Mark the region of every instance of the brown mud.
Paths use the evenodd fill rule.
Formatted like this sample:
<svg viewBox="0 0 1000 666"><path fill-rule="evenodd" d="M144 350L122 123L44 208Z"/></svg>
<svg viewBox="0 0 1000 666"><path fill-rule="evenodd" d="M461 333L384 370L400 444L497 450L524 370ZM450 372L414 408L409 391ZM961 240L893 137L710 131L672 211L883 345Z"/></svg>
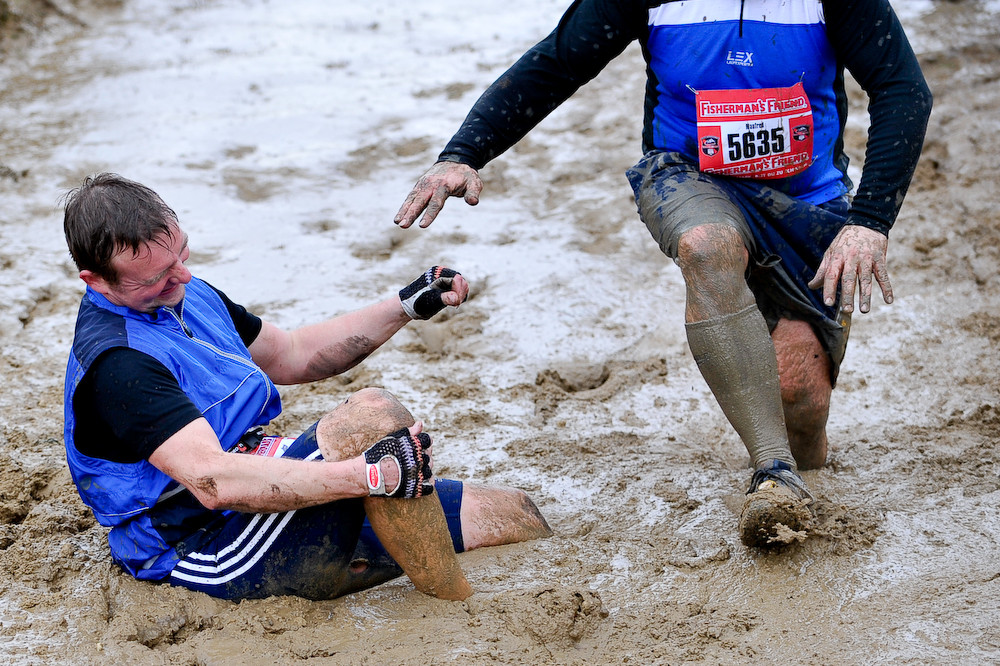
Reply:
<svg viewBox="0 0 1000 666"><path fill-rule="evenodd" d="M383 228L356 237L342 249L381 277L379 264L390 257L411 256L415 268L431 247L474 247L499 255L548 242L567 268L541 285L500 266L480 280L472 269L473 296L458 313L407 331L360 367L322 384L283 391L287 408L276 428L297 432L353 389L381 384L398 393L434 434L440 475L523 486L537 501L556 533L547 540L469 553L459 558L476 593L464 603L424 597L405 579L327 603L285 598L236 603L133 580L110 563L103 529L79 501L66 469L62 448L62 373L80 288L55 234L50 255L32 254L13 223L19 214L0 204L0 286L6 294L0 332L0 664L151 664L638 664L795 662L809 664L878 663L984 663L1000 661L1000 452L1000 160L1000 24L995 2L937 2L907 24L936 97L924 155L890 242L889 262L897 302L857 316L832 407L829 462L804 476L817 499L808 537L771 554L742 547L735 528L749 471L746 453L704 387L683 341L683 289L676 269L663 259L636 218L622 171L635 160L642 81L638 53L631 49L508 155L484 170L483 221L502 209L517 222L491 228L453 201L435 226L418 236L396 233L389 220L407 187L433 158L440 143L419 134L377 136L344 158L339 169L356 183L394 173ZM63 188L82 175L8 152L18 140L0 126L0 203L33 187ZM88 16L121 3L37 3L35 8L59 8L53 26L68 35L92 29ZM273 197L264 169L227 172L227 187L239 197ZM457 81L420 92L428 99L455 100L462 113L484 82ZM539 333L568 330L547 352L524 358L518 346L521 325ZM855 89L847 146L858 166L865 136L863 96ZM1 81L0 104L24 100L27 82L57 76L41 69ZM320 239L338 233L342 220L322 218L301 225ZM58 211L50 206L27 212L31 221L58 227ZM572 135L586 154L568 156L554 146ZM32 51L7 23L2 45ZM249 301L264 313L294 305ZM4 10L31 5L5 0Z"/></svg>

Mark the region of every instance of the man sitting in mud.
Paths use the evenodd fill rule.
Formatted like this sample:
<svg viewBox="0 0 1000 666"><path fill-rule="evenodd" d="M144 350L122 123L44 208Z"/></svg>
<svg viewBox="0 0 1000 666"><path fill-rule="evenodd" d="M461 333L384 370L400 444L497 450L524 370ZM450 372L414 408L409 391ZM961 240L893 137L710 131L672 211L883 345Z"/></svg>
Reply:
<svg viewBox="0 0 1000 666"><path fill-rule="evenodd" d="M521 491L433 478L430 438L419 423L387 390L369 388L354 393L295 439L265 434L263 428L282 411L276 385L317 381L353 368L411 320L430 318L445 307L458 307L468 296L469 284L456 271L435 266L395 296L352 313L288 332L254 315L188 271L189 243L173 210L151 189L113 174L99 174L68 194L63 222L68 246L87 288L80 307L65 383L65 443L70 470L81 496L101 524L111 527L109 539L113 560L136 578L167 582L231 600L290 594L319 600L374 586L405 572L420 591L444 599L464 599L472 592L454 553L483 546L512 543L550 535L550 529L532 501Z"/></svg>

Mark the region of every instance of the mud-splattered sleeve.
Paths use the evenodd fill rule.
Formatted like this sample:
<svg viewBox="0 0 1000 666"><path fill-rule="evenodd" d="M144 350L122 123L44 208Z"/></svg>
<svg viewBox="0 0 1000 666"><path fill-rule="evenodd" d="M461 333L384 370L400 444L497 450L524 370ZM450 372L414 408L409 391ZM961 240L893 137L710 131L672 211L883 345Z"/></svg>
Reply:
<svg viewBox="0 0 1000 666"><path fill-rule="evenodd" d="M869 96L870 129L862 175L849 215L849 223L865 226L887 234L895 220L914 172L921 150L932 103L932 97L917 60L898 19L886 0L838 0L824 3L828 35L838 57Z"/></svg>
<svg viewBox="0 0 1000 666"><path fill-rule="evenodd" d="M440 160L460 162L479 169L515 144L556 108L596 75L646 29L646 3L636 0L576 0L563 16L554 31L527 52L483 93L440 156Z"/></svg>

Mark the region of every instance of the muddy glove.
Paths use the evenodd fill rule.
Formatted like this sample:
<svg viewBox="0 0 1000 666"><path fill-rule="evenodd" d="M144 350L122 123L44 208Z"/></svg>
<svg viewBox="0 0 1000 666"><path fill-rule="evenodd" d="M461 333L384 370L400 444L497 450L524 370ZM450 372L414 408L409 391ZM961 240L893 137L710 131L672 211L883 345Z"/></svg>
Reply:
<svg viewBox="0 0 1000 666"><path fill-rule="evenodd" d="M430 435L422 432L415 436L411 435L408 429L403 428L385 437L363 452L369 495L412 498L420 497L432 494L434 490L429 452L431 445ZM386 490L380 464L386 457L396 461L400 471L399 484L391 491Z"/></svg>
<svg viewBox="0 0 1000 666"><path fill-rule="evenodd" d="M454 276L459 275L457 271L440 266L433 266L406 287L399 291L399 296L403 309L410 318L424 320L428 319L442 310L445 306L441 296L446 292L451 290Z"/></svg>

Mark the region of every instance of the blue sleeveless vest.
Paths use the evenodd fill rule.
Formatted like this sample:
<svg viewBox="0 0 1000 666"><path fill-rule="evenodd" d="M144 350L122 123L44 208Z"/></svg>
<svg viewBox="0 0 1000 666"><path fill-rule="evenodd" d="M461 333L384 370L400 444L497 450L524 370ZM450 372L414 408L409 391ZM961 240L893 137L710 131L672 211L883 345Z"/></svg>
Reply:
<svg viewBox="0 0 1000 666"><path fill-rule="evenodd" d="M127 347L153 356L170 371L216 433L224 450L229 450L249 428L267 423L281 412L281 400L273 383L251 358L218 294L207 284L193 277L176 312L164 307L149 315L116 305L88 287L79 310L74 339L66 374L64 400L64 439L70 471L81 497L102 525L113 527L108 537L113 559L138 579L160 579L171 572L178 556L156 528L168 527L162 515L151 521L150 513L156 505L185 491L183 487L148 462L118 463L82 455L75 446L74 396L77 387L96 357L114 347Z"/></svg>

